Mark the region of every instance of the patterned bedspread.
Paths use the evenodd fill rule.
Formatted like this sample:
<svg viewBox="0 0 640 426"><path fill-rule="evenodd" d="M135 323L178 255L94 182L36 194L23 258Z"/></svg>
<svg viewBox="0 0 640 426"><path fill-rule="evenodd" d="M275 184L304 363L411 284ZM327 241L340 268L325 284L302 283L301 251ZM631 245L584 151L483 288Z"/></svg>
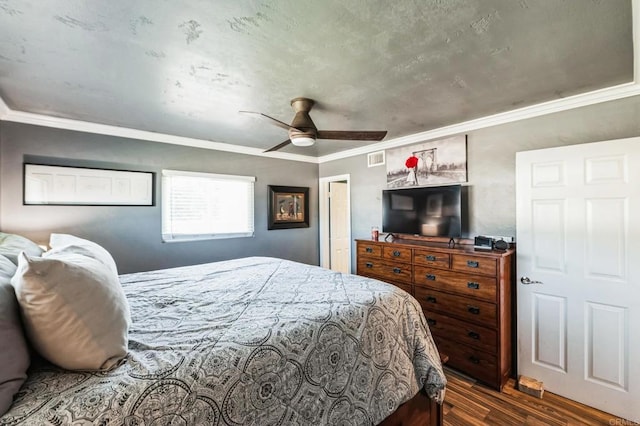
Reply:
<svg viewBox="0 0 640 426"><path fill-rule="evenodd" d="M406 293L390 285L359 276L336 273L321 268L273 258L254 257L187 267L123 275L121 281L130 303L133 320L126 363L106 373L63 371L42 362L32 368L27 381L10 411L0 418L0 425L26 424L31 425L332 425L341 424L364 425L377 424L422 388L441 403L446 382L435 347L418 302Z"/></svg>

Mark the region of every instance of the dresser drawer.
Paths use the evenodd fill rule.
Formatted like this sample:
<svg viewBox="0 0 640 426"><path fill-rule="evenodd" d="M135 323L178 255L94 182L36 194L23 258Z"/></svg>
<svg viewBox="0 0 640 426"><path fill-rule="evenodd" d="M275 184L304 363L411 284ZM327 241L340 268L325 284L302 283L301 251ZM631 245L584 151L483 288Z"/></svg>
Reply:
<svg viewBox="0 0 640 426"><path fill-rule="evenodd" d="M451 269L467 273L480 274L485 275L496 276L497 272L497 259L470 255L462 255L454 254L452 257L452 264Z"/></svg>
<svg viewBox="0 0 640 426"><path fill-rule="evenodd" d="M462 320L469 321L473 324L495 328L497 325L497 310L495 304L441 292L429 288L415 285L415 297L425 310L429 312L434 311L457 317Z"/></svg>
<svg viewBox="0 0 640 426"><path fill-rule="evenodd" d="M415 264L432 266L440 268L449 269L450 255L446 253L435 252L427 250L419 249L414 250L413 261Z"/></svg>
<svg viewBox="0 0 640 426"><path fill-rule="evenodd" d="M357 251L358 257L361 256L382 257L382 246L375 244L369 244L361 242L358 242L357 247Z"/></svg>
<svg viewBox="0 0 640 426"><path fill-rule="evenodd" d="M411 263L412 259L412 249L408 248L397 247L391 246L384 246L383 249L383 258L391 260L404 262Z"/></svg>
<svg viewBox="0 0 640 426"><path fill-rule="evenodd" d="M497 360L495 356L486 353L458 343L434 334L434 340L439 351L450 356L447 365L466 373L475 378L499 389L501 384L498 378Z"/></svg>
<svg viewBox="0 0 640 426"><path fill-rule="evenodd" d="M492 354L495 354L497 347L497 333L493 330L478 326L471 323L462 321L434 312L424 312L429 327L433 334L445 338L465 344Z"/></svg>
<svg viewBox="0 0 640 426"><path fill-rule="evenodd" d="M414 266L414 282L418 285L423 285L432 287L437 290L448 291L485 300L491 302L496 302L496 279L491 277L477 275L463 274L456 272L435 269L422 266Z"/></svg>
<svg viewBox="0 0 640 426"><path fill-rule="evenodd" d="M400 282L410 284L412 283L412 265L398 262L392 262L368 258L362 258L358 257L357 270L358 275L371 276L391 283Z"/></svg>

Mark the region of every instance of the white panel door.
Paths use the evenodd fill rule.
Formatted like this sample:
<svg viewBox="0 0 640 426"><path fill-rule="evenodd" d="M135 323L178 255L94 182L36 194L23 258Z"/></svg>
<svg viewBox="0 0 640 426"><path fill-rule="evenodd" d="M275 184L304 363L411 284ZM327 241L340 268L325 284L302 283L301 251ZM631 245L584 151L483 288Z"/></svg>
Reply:
<svg viewBox="0 0 640 426"><path fill-rule="evenodd" d="M350 273L350 265L349 261L350 255L350 241L348 201L348 194L347 183L343 182L329 182L329 194L330 240L330 269L339 272Z"/></svg>
<svg viewBox="0 0 640 426"><path fill-rule="evenodd" d="M518 367L519 373L543 381L545 389L610 413L627 420L640 421L640 138L627 139L523 152L516 154L517 242Z"/></svg>

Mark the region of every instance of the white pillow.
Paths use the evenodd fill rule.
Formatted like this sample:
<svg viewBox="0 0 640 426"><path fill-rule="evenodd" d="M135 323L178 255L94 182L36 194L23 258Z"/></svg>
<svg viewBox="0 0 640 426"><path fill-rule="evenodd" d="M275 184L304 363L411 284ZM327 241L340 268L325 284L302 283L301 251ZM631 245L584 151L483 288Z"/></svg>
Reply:
<svg viewBox="0 0 640 426"><path fill-rule="evenodd" d="M38 258L22 253L19 257L18 269L11 282L14 288L21 312L27 337L38 352L52 363L64 368L74 370L108 370L118 365L127 353L130 318L129 306L116 274L102 262L94 258L74 253L61 252Z"/></svg>
<svg viewBox="0 0 640 426"><path fill-rule="evenodd" d="M118 275L117 267L115 261L108 251L98 244L94 242L71 235L67 234L60 234L52 233L50 236L49 246L53 249L45 254L45 256L62 251L70 253L75 253L94 258L102 262L106 265L117 275Z"/></svg>

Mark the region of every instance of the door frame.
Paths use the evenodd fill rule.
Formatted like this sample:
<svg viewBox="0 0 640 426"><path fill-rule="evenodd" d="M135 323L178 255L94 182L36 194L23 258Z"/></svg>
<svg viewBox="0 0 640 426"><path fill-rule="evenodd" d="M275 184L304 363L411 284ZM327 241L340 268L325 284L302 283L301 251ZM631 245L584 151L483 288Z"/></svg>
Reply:
<svg viewBox="0 0 640 426"><path fill-rule="evenodd" d="M330 249L330 226L329 203L329 184L332 182L346 182L347 186L347 213L348 217L347 232L351 242L351 218L350 195L350 174L344 174L319 178L319 232L320 254L320 266L329 269L331 256ZM348 253L348 270L352 271L352 244L349 244Z"/></svg>

